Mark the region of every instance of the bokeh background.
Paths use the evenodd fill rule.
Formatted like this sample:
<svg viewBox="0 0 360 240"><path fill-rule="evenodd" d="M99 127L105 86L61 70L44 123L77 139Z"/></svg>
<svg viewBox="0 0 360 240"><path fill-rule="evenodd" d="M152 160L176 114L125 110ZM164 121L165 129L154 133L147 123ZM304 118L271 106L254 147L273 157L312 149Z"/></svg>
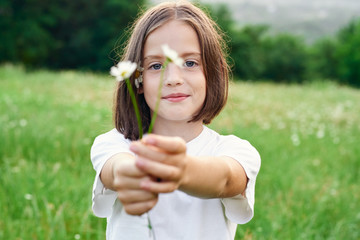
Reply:
<svg viewBox="0 0 360 240"><path fill-rule="evenodd" d="M360 147L360 2L356 0L319 0L309 1L291 0L230 0L226 1L204 0L198 3L219 25L226 35L228 46L228 59L232 67L232 78L229 101L224 111L209 126L222 134L234 134L251 142L262 155L262 167L257 182L255 216L251 222L238 227L236 239L360 239ZM91 189L95 173L92 168L89 157L90 146L96 136L112 128L112 101L115 83L108 73L110 67L118 61L131 23L142 10L161 1L129 0L49 0L1 0L0 5L0 144L0 239L105 239L106 220L93 216L91 209Z"/></svg>
<svg viewBox="0 0 360 240"><path fill-rule="evenodd" d="M229 60L232 64L234 79L257 80L266 80L278 82L302 82L317 79L330 79L340 83L359 86L360 70L359 66L360 2L354 0L278 1L257 0L253 1L219 1L207 0L202 5L218 23L228 37L229 49ZM0 62L18 63L30 68L65 69L76 69L106 72L116 61L128 36L127 32L129 25L135 18L140 10L158 1L152 2L144 0L129 1L109 0L74 1L64 0L43 1L37 0L3 0L0 6L1 28Z"/></svg>

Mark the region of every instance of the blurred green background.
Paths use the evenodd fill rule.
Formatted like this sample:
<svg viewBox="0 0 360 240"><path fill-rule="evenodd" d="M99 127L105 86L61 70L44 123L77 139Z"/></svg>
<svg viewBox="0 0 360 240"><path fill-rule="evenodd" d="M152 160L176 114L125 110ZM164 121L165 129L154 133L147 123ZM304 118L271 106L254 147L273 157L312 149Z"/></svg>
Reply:
<svg viewBox="0 0 360 240"><path fill-rule="evenodd" d="M0 239L105 239L106 220L93 216L91 209L91 189L95 174L90 162L89 153L94 137L112 128L112 100L115 83L107 71L117 60L127 36L126 31L141 9L145 9L152 4L141 0L44 1L40 0L1 0L0 5L0 186ZM218 23L226 34L229 47L229 58L233 71L229 102L220 116L209 126L222 134L234 134L251 142L261 152L262 166L257 182L255 216L251 222L238 227L236 239L360 239L360 190L359 186L360 160L359 140L360 126L360 20L355 18L338 29L334 34L307 41L304 37L288 32L274 32L271 25L240 25L233 17L233 13L227 4L200 4Z"/></svg>
<svg viewBox="0 0 360 240"><path fill-rule="evenodd" d="M152 4L143 0L93 0L89 1L55 0L50 1L34 0L2 0L0 4L0 54L0 62L9 62L22 64L29 68L74 69L97 71L107 71L116 61L128 36L127 32L129 25L136 17L140 9L145 9ZM330 79L337 82L354 86L360 86L360 18L355 17L346 24L337 30L335 34L318 37L310 43L303 35L277 31L275 35L270 25L244 25L234 20L233 13L225 3L215 4L199 4L215 19L226 34L229 45L229 61L233 68L234 79L261 80L280 82L296 82L300 83L317 79Z"/></svg>

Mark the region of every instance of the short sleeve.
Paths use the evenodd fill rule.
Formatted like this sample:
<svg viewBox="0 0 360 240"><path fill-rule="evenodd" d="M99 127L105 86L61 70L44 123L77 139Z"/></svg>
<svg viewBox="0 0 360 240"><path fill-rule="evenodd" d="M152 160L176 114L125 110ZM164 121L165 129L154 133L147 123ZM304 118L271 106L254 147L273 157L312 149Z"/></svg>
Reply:
<svg viewBox="0 0 360 240"><path fill-rule="evenodd" d="M255 194L255 186L256 178L260 168L261 162L260 156L258 152L248 141L244 140L232 135L228 136L221 136L222 138L221 142L216 152L216 156L227 156L232 158L239 162L243 167L248 178L248 182L245 191L245 196L241 195L241 194L234 197L221 199L225 209L225 214L227 218L236 223L240 224L244 224L251 220L254 214Z"/></svg>
<svg viewBox="0 0 360 240"><path fill-rule="evenodd" d="M113 205L115 201L117 196L116 192L105 188L100 178L100 174L103 167L107 160L111 158L115 154L123 152L130 153L129 147L130 141L125 139L116 129L110 131L95 138L94 142L91 148L91 152L90 154L92 163L96 174L93 186L92 199L92 208L95 215L99 217L109 217L111 214Z"/></svg>

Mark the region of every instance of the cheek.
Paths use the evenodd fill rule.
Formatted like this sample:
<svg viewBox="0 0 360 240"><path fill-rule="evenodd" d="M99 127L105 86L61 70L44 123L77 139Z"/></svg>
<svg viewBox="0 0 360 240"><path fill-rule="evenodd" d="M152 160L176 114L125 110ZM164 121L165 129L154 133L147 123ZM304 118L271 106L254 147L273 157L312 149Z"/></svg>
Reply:
<svg viewBox="0 0 360 240"><path fill-rule="evenodd" d="M142 91L144 95L144 97L146 101L149 106L152 106L153 101L154 103L154 98L158 97L157 96L158 86L156 81L151 81L155 79L144 78L146 77L144 76L143 84L142 87Z"/></svg>
<svg viewBox="0 0 360 240"><path fill-rule="evenodd" d="M206 87L203 87L202 92L202 99L201 100L203 103L204 104L206 97L207 93L206 95Z"/></svg>
<svg viewBox="0 0 360 240"><path fill-rule="evenodd" d="M204 99L206 98L206 94L207 88L205 78L200 85L199 83L199 89L201 94L202 94Z"/></svg>
<svg viewBox="0 0 360 240"><path fill-rule="evenodd" d="M149 91L157 87L159 83L160 77L155 74L148 73L144 72L143 75L143 87L147 89L147 91Z"/></svg>

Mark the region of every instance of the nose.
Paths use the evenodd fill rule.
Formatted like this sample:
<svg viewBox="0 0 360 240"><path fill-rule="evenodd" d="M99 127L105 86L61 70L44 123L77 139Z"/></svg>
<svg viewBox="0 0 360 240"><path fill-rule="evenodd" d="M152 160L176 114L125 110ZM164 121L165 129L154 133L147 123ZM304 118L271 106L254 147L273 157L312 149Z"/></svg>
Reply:
<svg viewBox="0 0 360 240"><path fill-rule="evenodd" d="M165 72L164 81L164 85L167 86L179 86L183 84L184 83L183 80L180 67L179 67L175 64L171 62L167 65Z"/></svg>

